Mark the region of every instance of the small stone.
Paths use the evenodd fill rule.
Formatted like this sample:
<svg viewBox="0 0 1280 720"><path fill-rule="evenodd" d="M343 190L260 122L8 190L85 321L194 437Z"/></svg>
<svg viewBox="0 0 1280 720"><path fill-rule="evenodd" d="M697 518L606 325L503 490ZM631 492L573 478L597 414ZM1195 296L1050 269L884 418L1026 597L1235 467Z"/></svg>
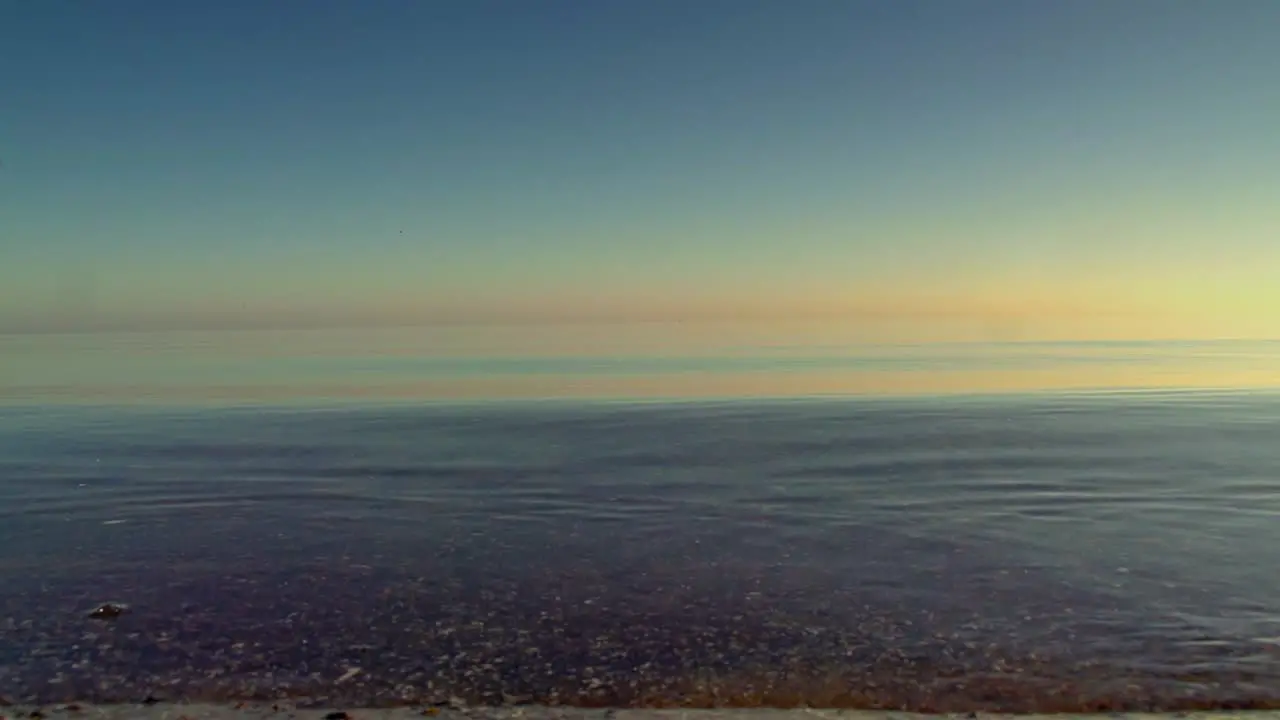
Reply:
<svg viewBox="0 0 1280 720"><path fill-rule="evenodd" d="M99 606L90 612L88 617L92 619L115 619L126 613L129 609L127 605L121 603L107 602Z"/></svg>
<svg viewBox="0 0 1280 720"><path fill-rule="evenodd" d="M160 700L152 695L148 695L143 699L142 704L150 706L151 705L159 704Z"/></svg>
<svg viewBox="0 0 1280 720"><path fill-rule="evenodd" d="M344 711L336 711L328 713L324 716L324 720L351 720L350 714Z"/></svg>

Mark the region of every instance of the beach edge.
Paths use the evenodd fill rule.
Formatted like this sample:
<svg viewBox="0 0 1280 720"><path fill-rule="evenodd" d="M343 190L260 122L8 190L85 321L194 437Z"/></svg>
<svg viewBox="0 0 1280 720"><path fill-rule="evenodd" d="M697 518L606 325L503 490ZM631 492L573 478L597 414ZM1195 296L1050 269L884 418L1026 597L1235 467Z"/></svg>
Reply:
<svg viewBox="0 0 1280 720"><path fill-rule="evenodd" d="M929 714L901 711L821 709L625 709L528 706L457 708L415 707L367 708L354 707L300 708L286 702L206 703L160 702L127 704L62 703L54 705L16 705L0 708L0 720L74 718L105 720L234 720L251 719L304 720L403 720L431 717L442 720L836 720L922 720L927 718L992 719L1008 718L1058 720L1102 717L1133 720L1157 720L1175 718L1193 720L1244 718L1251 720L1280 720L1280 710L1239 710L1172 712L1115 712L1047 714L1041 713L957 713Z"/></svg>

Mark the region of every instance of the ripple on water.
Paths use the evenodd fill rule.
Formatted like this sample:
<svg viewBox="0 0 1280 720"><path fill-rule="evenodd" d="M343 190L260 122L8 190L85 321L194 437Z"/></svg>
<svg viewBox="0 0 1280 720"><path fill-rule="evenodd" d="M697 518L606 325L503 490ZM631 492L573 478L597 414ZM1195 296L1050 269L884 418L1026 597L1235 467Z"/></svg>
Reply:
<svg viewBox="0 0 1280 720"><path fill-rule="evenodd" d="M163 415L0 421L0 695L24 700L135 700L157 691L194 698L299 696L360 704L449 700L627 705L810 705L927 710L1070 710L1280 706L1280 573L1280 494L1280 447L1258 440L1278 406L1218 398L1206 407L1156 401L899 405L893 403L486 411L192 412L165 422ZM116 599L131 611L109 621L86 617L91 609Z"/></svg>

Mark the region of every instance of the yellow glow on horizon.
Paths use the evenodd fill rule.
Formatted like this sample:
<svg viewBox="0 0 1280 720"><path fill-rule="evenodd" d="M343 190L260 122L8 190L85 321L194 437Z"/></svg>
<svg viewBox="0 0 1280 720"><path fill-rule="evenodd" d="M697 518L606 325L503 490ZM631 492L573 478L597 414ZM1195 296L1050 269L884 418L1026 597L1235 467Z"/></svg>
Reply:
<svg viewBox="0 0 1280 720"><path fill-rule="evenodd" d="M357 383L242 384L230 383L178 388L137 384L34 388L23 394L0 394L0 401L19 402L37 397L44 402L208 402L259 403L337 400L352 401L444 401L559 399L688 399L829 396L899 396L1107 390L1280 389L1280 370L1272 368L1245 368L1210 370L1192 367L1155 368L1138 366L1096 369L1048 368L1030 370L899 372L779 373L699 373L629 377L511 376Z"/></svg>

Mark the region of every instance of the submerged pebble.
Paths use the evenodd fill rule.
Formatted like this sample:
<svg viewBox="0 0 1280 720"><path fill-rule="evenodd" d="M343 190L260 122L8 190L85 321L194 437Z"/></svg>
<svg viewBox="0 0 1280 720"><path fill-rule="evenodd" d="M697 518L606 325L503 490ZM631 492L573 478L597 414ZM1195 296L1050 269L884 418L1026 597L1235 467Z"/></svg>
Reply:
<svg viewBox="0 0 1280 720"><path fill-rule="evenodd" d="M122 603L108 602L100 605L89 613L88 617L92 619L116 619L129 611L129 607Z"/></svg>

